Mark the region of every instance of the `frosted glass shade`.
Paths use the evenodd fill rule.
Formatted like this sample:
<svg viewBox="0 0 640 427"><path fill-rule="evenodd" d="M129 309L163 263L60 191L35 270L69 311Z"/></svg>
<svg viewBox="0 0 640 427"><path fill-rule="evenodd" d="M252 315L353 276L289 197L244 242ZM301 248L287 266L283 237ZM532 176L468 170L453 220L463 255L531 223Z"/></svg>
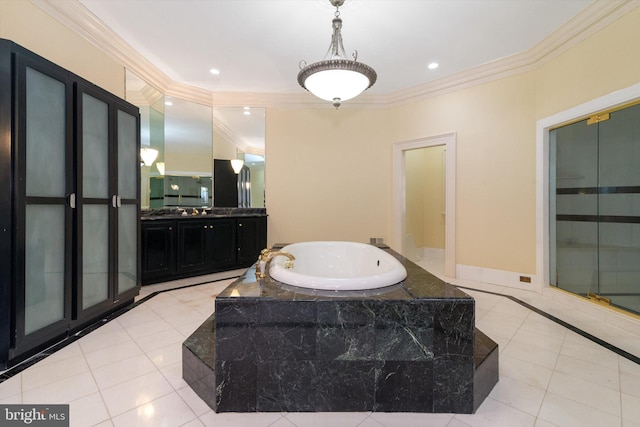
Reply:
<svg viewBox="0 0 640 427"><path fill-rule="evenodd" d="M143 161L146 166L151 166L157 157L158 155L158 150L150 148L142 148L140 151L140 155Z"/></svg>
<svg viewBox="0 0 640 427"><path fill-rule="evenodd" d="M231 161L231 165L233 170L235 174L237 174L241 171L244 164L244 161L239 159L232 159Z"/></svg>
<svg viewBox="0 0 640 427"><path fill-rule="evenodd" d="M339 106L340 102L354 98L373 85L377 78L376 72L368 65L355 61L340 59L332 59L314 63L302 69L298 75L298 81L301 86L306 89L319 98L328 101L334 101L334 105Z"/></svg>

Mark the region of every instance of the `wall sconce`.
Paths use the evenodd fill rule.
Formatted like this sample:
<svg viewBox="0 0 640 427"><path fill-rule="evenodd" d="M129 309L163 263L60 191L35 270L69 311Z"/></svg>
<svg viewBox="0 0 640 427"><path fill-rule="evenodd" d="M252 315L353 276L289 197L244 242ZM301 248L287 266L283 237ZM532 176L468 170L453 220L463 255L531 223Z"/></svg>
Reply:
<svg viewBox="0 0 640 427"><path fill-rule="evenodd" d="M157 170L159 171L160 175L165 175L165 163L163 162L157 162L156 165Z"/></svg>
<svg viewBox="0 0 640 427"><path fill-rule="evenodd" d="M240 159L233 159L230 161L233 170L235 174L240 174L238 173L242 170L244 163L244 161Z"/></svg>
<svg viewBox="0 0 640 427"><path fill-rule="evenodd" d="M151 166L157 157L159 152L155 149L143 147L140 151L140 155L143 161L146 166Z"/></svg>

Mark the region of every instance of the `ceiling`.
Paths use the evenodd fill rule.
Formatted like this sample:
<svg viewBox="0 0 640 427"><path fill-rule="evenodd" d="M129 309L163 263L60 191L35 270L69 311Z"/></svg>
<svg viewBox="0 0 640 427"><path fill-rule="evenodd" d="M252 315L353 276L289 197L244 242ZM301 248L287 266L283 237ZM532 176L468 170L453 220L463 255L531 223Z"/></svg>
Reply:
<svg viewBox="0 0 640 427"><path fill-rule="evenodd" d="M324 58L331 38L331 23L336 9L326 0L77 0L173 81L213 92L304 94L296 79L301 59L311 63ZM386 95L450 76L468 69L529 50L589 5L590 0L347 0L339 12L343 22L343 39L347 53L358 50L358 60L371 66L378 72L378 81L368 92L372 94ZM440 64L434 71L426 67L432 61ZM210 74L212 67L220 70L220 75Z"/></svg>

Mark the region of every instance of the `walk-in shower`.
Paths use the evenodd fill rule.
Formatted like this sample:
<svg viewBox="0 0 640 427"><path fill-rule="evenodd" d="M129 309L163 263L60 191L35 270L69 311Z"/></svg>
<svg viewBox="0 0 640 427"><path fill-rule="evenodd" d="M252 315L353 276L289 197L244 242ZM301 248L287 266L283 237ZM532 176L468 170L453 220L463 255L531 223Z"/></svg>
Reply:
<svg viewBox="0 0 640 427"><path fill-rule="evenodd" d="M550 211L549 283L553 286L640 314L640 104L600 114L550 131L549 203Z"/></svg>

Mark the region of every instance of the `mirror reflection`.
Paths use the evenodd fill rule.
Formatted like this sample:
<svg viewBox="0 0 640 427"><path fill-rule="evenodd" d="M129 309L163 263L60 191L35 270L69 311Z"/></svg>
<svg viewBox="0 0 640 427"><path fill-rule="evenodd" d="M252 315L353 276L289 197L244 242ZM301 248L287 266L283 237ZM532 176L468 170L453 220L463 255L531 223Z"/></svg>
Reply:
<svg viewBox="0 0 640 427"><path fill-rule="evenodd" d="M165 95L128 70L126 72L126 99L140 108L141 118L141 205L142 209L170 207L220 207L265 208L264 189L264 172L265 168L264 149L264 108L234 107L216 108Z"/></svg>

